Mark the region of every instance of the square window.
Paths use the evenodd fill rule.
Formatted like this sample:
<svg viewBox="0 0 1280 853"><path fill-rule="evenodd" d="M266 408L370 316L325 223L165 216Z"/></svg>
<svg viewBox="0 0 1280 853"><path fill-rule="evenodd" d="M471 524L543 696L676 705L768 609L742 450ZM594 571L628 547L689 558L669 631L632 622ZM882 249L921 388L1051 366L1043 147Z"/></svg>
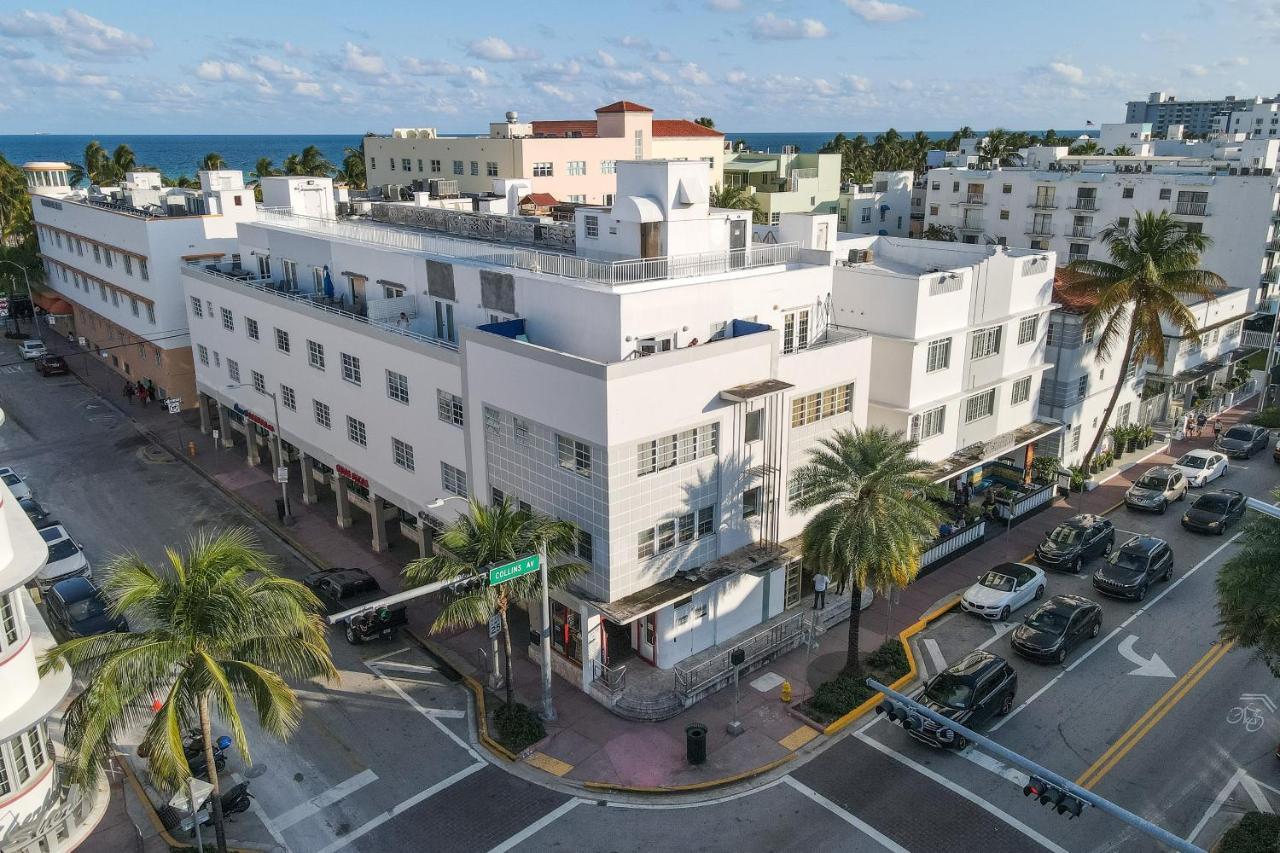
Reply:
<svg viewBox="0 0 1280 853"><path fill-rule="evenodd" d="M228 375L233 382L238 383L241 381L241 377L238 362L233 359L229 358L226 360L227 364Z"/></svg>
<svg viewBox="0 0 1280 853"><path fill-rule="evenodd" d="M308 339L307 343L309 363L312 367L323 371L325 368L325 362L324 345Z"/></svg>
<svg viewBox="0 0 1280 853"><path fill-rule="evenodd" d="M430 171L433 173L438 173L442 172L442 164L441 160L437 159L431 159L430 162Z"/></svg>
<svg viewBox="0 0 1280 853"><path fill-rule="evenodd" d="M744 441L751 442L761 440L763 436L764 410L762 408L747 412L745 420L745 430Z"/></svg>
<svg viewBox="0 0 1280 853"><path fill-rule="evenodd" d="M464 426L464 411L463 402L461 398L443 390L437 389L438 417L441 421L460 427Z"/></svg>
<svg viewBox="0 0 1280 853"><path fill-rule="evenodd" d="M198 297L190 297L191 307L193 316L197 318L203 318L204 314L202 301Z"/></svg>
<svg viewBox="0 0 1280 853"><path fill-rule="evenodd" d="M584 477L591 477L591 449L586 443L557 434L558 461L561 467Z"/></svg>
<svg viewBox="0 0 1280 853"><path fill-rule="evenodd" d="M281 385L281 403L287 410L296 411L296 396L294 390L289 386Z"/></svg>
<svg viewBox="0 0 1280 853"><path fill-rule="evenodd" d="M346 353L341 353L342 375L344 380L356 385L361 385L361 370L359 357Z"/></svg>
<svg viewBox="0 0 1280 853"><path fill-rule="evenodd" d="M1011 403L1016 405L1027 401L1030 397L1031 377L1025 377L1014 382L1012 388Z"/></svg>
<svg viewBox="0 0 1280 853"><path fill-rule="evenodd" d="M971 349L971 359L975 360L989 357L998 354L1002 327L996 326L985 329L978 330L973 333Z"/></svg>
<svg viewBox="0 0 1280 853"><path fill-rule="evenodd" d="M1010 213L1007 209L1003 209L999 211L999 220L1008 220L1010 217Z"/></svg>
<svg viewBox="0 0 1280 853"><path fill-rule="evenodd" d="M442 487L447 493L467 497L467 482L466 473L442 461L441 466L441 475ZM393 448L395 443L398 439L393 439Z"/></svg>
<svg viewBox="0 0 1280 853"><path fill-rule="evenodd" d="M923 440L941 434L945 428L945 422L946 406L942 406L923 412L920 416L919 439Z"/></svg>
<svg viewBox="0 0 1280 853"><path fill-rule="evenodd" d="M326 429L331 429L331 415L329 405L317 400L313 400L313 410L316 423Z"/></svg>
<svg viewBox="0 0 1280 853"><path fill-rule="evenodd" d="M286 354L290 353L290 338L289 333L276 327L274 330L277 350Z"/></svg>
<svg viewBox="0 0 1280 853"><path fill-rule="evenodd" d="M491 487L491 504L495 506L499 506L505 502L506 498L505 493L496 487Z"/></svg>
<svg viewBox="0 0 1280 853"><path fill-rule="evenodd" d="M234 319L231 310L226 308L221 308L221 318L223 328L228 331L234 331Z"/></svg>
<svg viewBox="0 0 1280 853"><path fill-rule="evenodd" d="M252 318L246 317L245 320L245 327L248 338L254 340L259 340L259 327L257 321Z"/></svg>
<svg viewBox="0 0 1280 853"><path fill-rule="evenodd" d="M761 487L757 486L746 490L743 493L742 501L743 505L742 516L745 519L757 516L760 514L762 507L762 492Z"/></svg>
<svg viewBox="0 0 1280 853"><path fill-rule="evenodd" d="M265 380L263 374L257 371L251 371L251 380L254 390L260 393L265 393Z"/></svg>
<svg viewBox="0 0 1280 853"><path fill-rule="evenodd" d="M498 177L499 173L498 167L498 163L494 161L486 161L486 176L491 177Z"/></svg>
<svg viewBox="0 0 1280 853"><path fill-rule="evenodd" d="M367 436L365 422L347 415L347 430L349 440L362 447L367 446Z"/></svg>
<svg viewBox="0 0 1280 853"><path fill-rule="evenodd" d="M531 444L529 425L525 419L517 417L513 417L513 433L515 441L520 444L527 445Z"/></svg>
<svg viewBox="0 0 1280 853"><path fill-rule="evenodd" d="M412 445L392 436L393 461L397 465L411 472L415 469L414 452ZM456 485L460 485L461 491L457 494L465 494L466 486L465 474L455 469L456 477L461 479Z"/></svg>
<svg viewBox="0 0 1280 853"><path fill-rule="evenodd" d="M994 414L995 388L970 397L966 401L965 422L968 423L988 417Z"/></svg>
<svg viewBox="0 0 1280 853"><path fill-rule="evenodd" d="M952 338L933 340L927 345L926 372L929 373L949 368Z"/></svg>
<svg viewBox="0 0 1280 853"><path fill-rule="evenodd" d="M1132 199L1134 196L1134 187L1122 187L1122 199Z"/></svg>
<svg viewBox="0 0 1280 853"><path fill-rule="evenodd" d="M386 370L387 393L388 397L398 402L405 404L409 404L409 393L407 376L391 370Z"/></svg>
<svg viewBox="0 0 1280 853"><path fill-rule="evenodd" d="M1159 192L1159 200L1169 200L1171 197L1171 188L1162 188Z"/></svg>

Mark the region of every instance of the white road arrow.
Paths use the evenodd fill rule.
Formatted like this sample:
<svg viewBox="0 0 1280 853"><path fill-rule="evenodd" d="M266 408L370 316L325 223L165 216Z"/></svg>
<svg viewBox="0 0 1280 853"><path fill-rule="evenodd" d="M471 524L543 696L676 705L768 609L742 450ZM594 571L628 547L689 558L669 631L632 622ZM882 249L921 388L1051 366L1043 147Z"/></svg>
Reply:
<svg viewBox="0 0 1280 853"><path fill-rule="evenodd" d="M1150 658L1144 658L1132 648L1139 637L1131 634L1119 644L1118 649L1122 656L1131 662L1139 666L1128 674L1136 675L1174 678L1175 674L1163 661L1158 654L1154 653Z"/></svg>

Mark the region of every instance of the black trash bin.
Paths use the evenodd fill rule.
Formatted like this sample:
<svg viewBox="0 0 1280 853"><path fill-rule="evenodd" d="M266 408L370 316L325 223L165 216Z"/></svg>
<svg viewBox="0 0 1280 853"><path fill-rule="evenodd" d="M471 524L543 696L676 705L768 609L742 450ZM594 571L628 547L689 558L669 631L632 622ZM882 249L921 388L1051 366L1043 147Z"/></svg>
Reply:
<svg viewBox="0 0 1280 853"><path fill-rule="evenodd" d="M708 730L706 725L696 723L686 726L686 755L688 763L692 765L699 765L706 762L706 739Z"/></svg>
<svg viewBox="0 0 1280 853"><path fill-rule="evenodd" d="M285 502L283 497L275 497L275 503L278 520L283 522L285 518Z"/></svg>

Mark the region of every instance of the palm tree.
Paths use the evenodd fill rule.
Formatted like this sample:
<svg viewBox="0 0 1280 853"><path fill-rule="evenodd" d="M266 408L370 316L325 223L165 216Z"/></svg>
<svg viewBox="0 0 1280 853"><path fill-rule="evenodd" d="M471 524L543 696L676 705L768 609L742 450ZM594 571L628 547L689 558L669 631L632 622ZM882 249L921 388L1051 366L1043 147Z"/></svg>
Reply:
<svg viewBox="0 0 1280 853"><path fill-rule="evenodd" d="M200 187L200 183L198 179L185 174L181 174L176 178L172 178L162 175L161 182L163 186L194 189Z"/></svg>
<svg viewBox="0 0 1280 853"><path fill-rule="evenodd" d="M1260 514L1252 517L1244 528L1242 546L1225 563L1216 580L1220 639L1257 651L1275 676L1280 677L1280 621L1274 616L1280 609L1280 577L1274 569L1280 562L1280 521ZM1280 499L1280 489L1272 494Z"/></svg>
<svg viewBox="0 0 1280 853"><path fill-rule="evenodd" d="M336 170L335 166L325 158L322 152L314 145L307 145L300 154L291 154L285 159L284 172L289 175L320 177L328 177Z"/></svg>
<svg viewBox="0 0 1280 853"><path fill-rule="evenodd" d="M1103 153L1102 149L1096 141L1092 139L1088 139L1070 146L1069 150L1069 154L1079 156L1089 156Z"/></svg>
<svg viewBox="0 0 1280 853"><path fill-rule="evenodd" d="M214 171L221 170L226 168L226 162L222 156L215 152L210 152L204 156L197 167L197 171Z"/></svg>
<svg viewBox="0 0 1280 853"><path fill-rule="evenodd" d="M467 514L461 516L435 540L437 551L433 556L418 559L408 564L403 571L404 585L408 588L484 573L491 567L539 552L549 558L549 583L558 589L587 571L587 566L562 561L574 554L578 531L571 523L516 509L507 500L495 506L486 506L472 499ZM541 595L540 573L532 573L499 584L447 595L447 600L432 626L432 632L470 628L487 622L495 613L500 616L505 649L505 681L507 706L514 702L511 670L512 646L508 615L511 604L532 599Z"/></svg>
<svg viewBox="0 0 1280 853"><path fill-rule="evenodd" d="M713 119L709 117L703 116L695 119L695 123L704 127L711 129L715 129L715 123Z"/></svg>
<svg viewBox="0 0 1280 853"><path fill-rule="evenodd" d="M109 169L115 182L123 180L126 173L139 170L135 154L129 145L121 143L114 150L111 155Z"/></svg>
<svg viewBox="0 0 1280 853"><path fill-rule="evenodd" d="M956 235L954 227L949 225L943 225L931 224L922 231L922 239L949 242L956 242Z"/></svg>
<svg viewBox="0 0 1280 853"><path fill-rule="evenodd" d="M278 176L282 174L281 170L276 168L270 158L265 157L261 157L257 159L254 169L250 173L256 201L262 202L262 193L261 182L263 178L273 176Z"/></svg>
<svg viewBox="0 0 1280 853"><path fill-rule="evenodd" d="M989 169L1001 166L1017 165L1023 158L1017 153L1019 145L1017 137L1002 129L997 128L988 132L986 140L980 144L977 151L979 168Z"/></svg>
<svg viewBox="0 0 1280 853"><path fill-rule="evenodd" d="M1060 146L1063 142L1063 138L1059 136L1055 130L1051 128L1046 131L1041 141L1044 146Z"/></svg>
<svg viewBox="0 0 1280 853"><path fill-rule="evenodd" d="M359 147L346 147L338 175L338 179L345 182L354 189L365 189L367 182L365 163L364 143L363 139Z"/></svg>
<svg viewBox="0 0 1280 853"><path fill-rule="evenodd" d="M105 149L98 140L94 140L86 145L82 164L73 164L70 175L70 181L73 185L77 185L83 181L87 181L92 185L101 185L105 183L110 183L110 159Z"/></svg>
<svg viewBox="0 0 1280 853"><path fill-rule="evenodd" d="M1111 223L1098 236L1108 248L1111 261L1087 259L1071 262L1067 268L1075 275L1065 286L1067 294L1091 304L1084 317L1085 327L1096 334L1097 357L1107 361L1123 338L1119 370L1127 373L1127 367L1149 359L1163 369L1167 350L1162 326L1167 323L1177 329L1184 340L1199 341L1196 319L1187 306L1186 301L1213 300L1226 283L1219 274L1198 268L1201 255L1213 242L1206 234L1187 231L1183 224L1164 212L1137 212L1129 226ZM1084 471L1088 471L1125 383L1117 381L1083 462Z"/></svg>
<svg viewBox="0 0 1280 853"><path fill-rule="evenodd" d="M72 701L64 717L69 770L74 780L95 780L119 736L133 726L146 725L140 748L148 755L152 776L163 787L177 789L190 774L182 734L195 723L200 727L208 769L218 849L226 851L212 736L213 714L230 729L234 743L248 764L252 759L238 701L249 703L262 729L285 740L297 726L303 708L285 679L336 678L317 598L302 584L278 575L248 529L236 528L192 534L184 554L168 548L166 563L154 567L132 553L114 558L106 570L104 590L114 614L129 614L145 630L77 638L61 644L41 657L41 675L69 664L86 689ZM164 700L153 713L153 696Z"/></svg>
<svg viewBox="0 0 1280 853"><path fill-rule="evenodd" d="M819 510L806 524L801 538L805 564L849 583L852 601L847 658L843 672L856 677L860 672L859 639L861 591L868 587L881 592L909 584L918 574L920 556L926 544L935 538L943 515L934 499L943 500L946 491L925 473L931 464L915 457L917 442L882 426L859 430L839 430L818 440L818 447L810 449L808 461L794 472L792 488L800 494L793 506L802 511Z"/></svg>
<svg viewBox="0 0 1280 853"><path fill-rule="evenodd" d="M1113 149L1111 153L1115 156L1134 156L1133 150L1128 145L1120 145Z"/></svg>
<svg viewBox="0 0 1280 853"><path fill-rule="evenodd" d="M752 214L752 220L754 224L766 224L765 216L750 186L744 185L737 185L725 186L717 185L710 192L710 206L718 208L751 210Z"/></svg>

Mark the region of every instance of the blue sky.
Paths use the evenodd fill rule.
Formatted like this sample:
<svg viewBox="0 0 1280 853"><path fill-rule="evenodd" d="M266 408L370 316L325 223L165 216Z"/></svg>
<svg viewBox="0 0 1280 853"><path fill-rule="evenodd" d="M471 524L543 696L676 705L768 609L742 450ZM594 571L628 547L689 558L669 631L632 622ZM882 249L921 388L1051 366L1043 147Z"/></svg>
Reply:
<svg viewBox="0 0 1280 853"><path fill-rule="evenodd" d="M385 131L394 126L435 126L445 131L480 131L510 108L529 118L590 117L593 108L620 98L641 102L667 117L712 116L723 131L950 129L955 127L1070 128L1123 119L1124 102L1161 88L1180 97L1275 94L1279 91L1280 0L1133 0L1094 10L1098 4L860 0L697 0L482 2L262 2L80 2L73 6L0 4L0 133L305 133Z"/></svg>

